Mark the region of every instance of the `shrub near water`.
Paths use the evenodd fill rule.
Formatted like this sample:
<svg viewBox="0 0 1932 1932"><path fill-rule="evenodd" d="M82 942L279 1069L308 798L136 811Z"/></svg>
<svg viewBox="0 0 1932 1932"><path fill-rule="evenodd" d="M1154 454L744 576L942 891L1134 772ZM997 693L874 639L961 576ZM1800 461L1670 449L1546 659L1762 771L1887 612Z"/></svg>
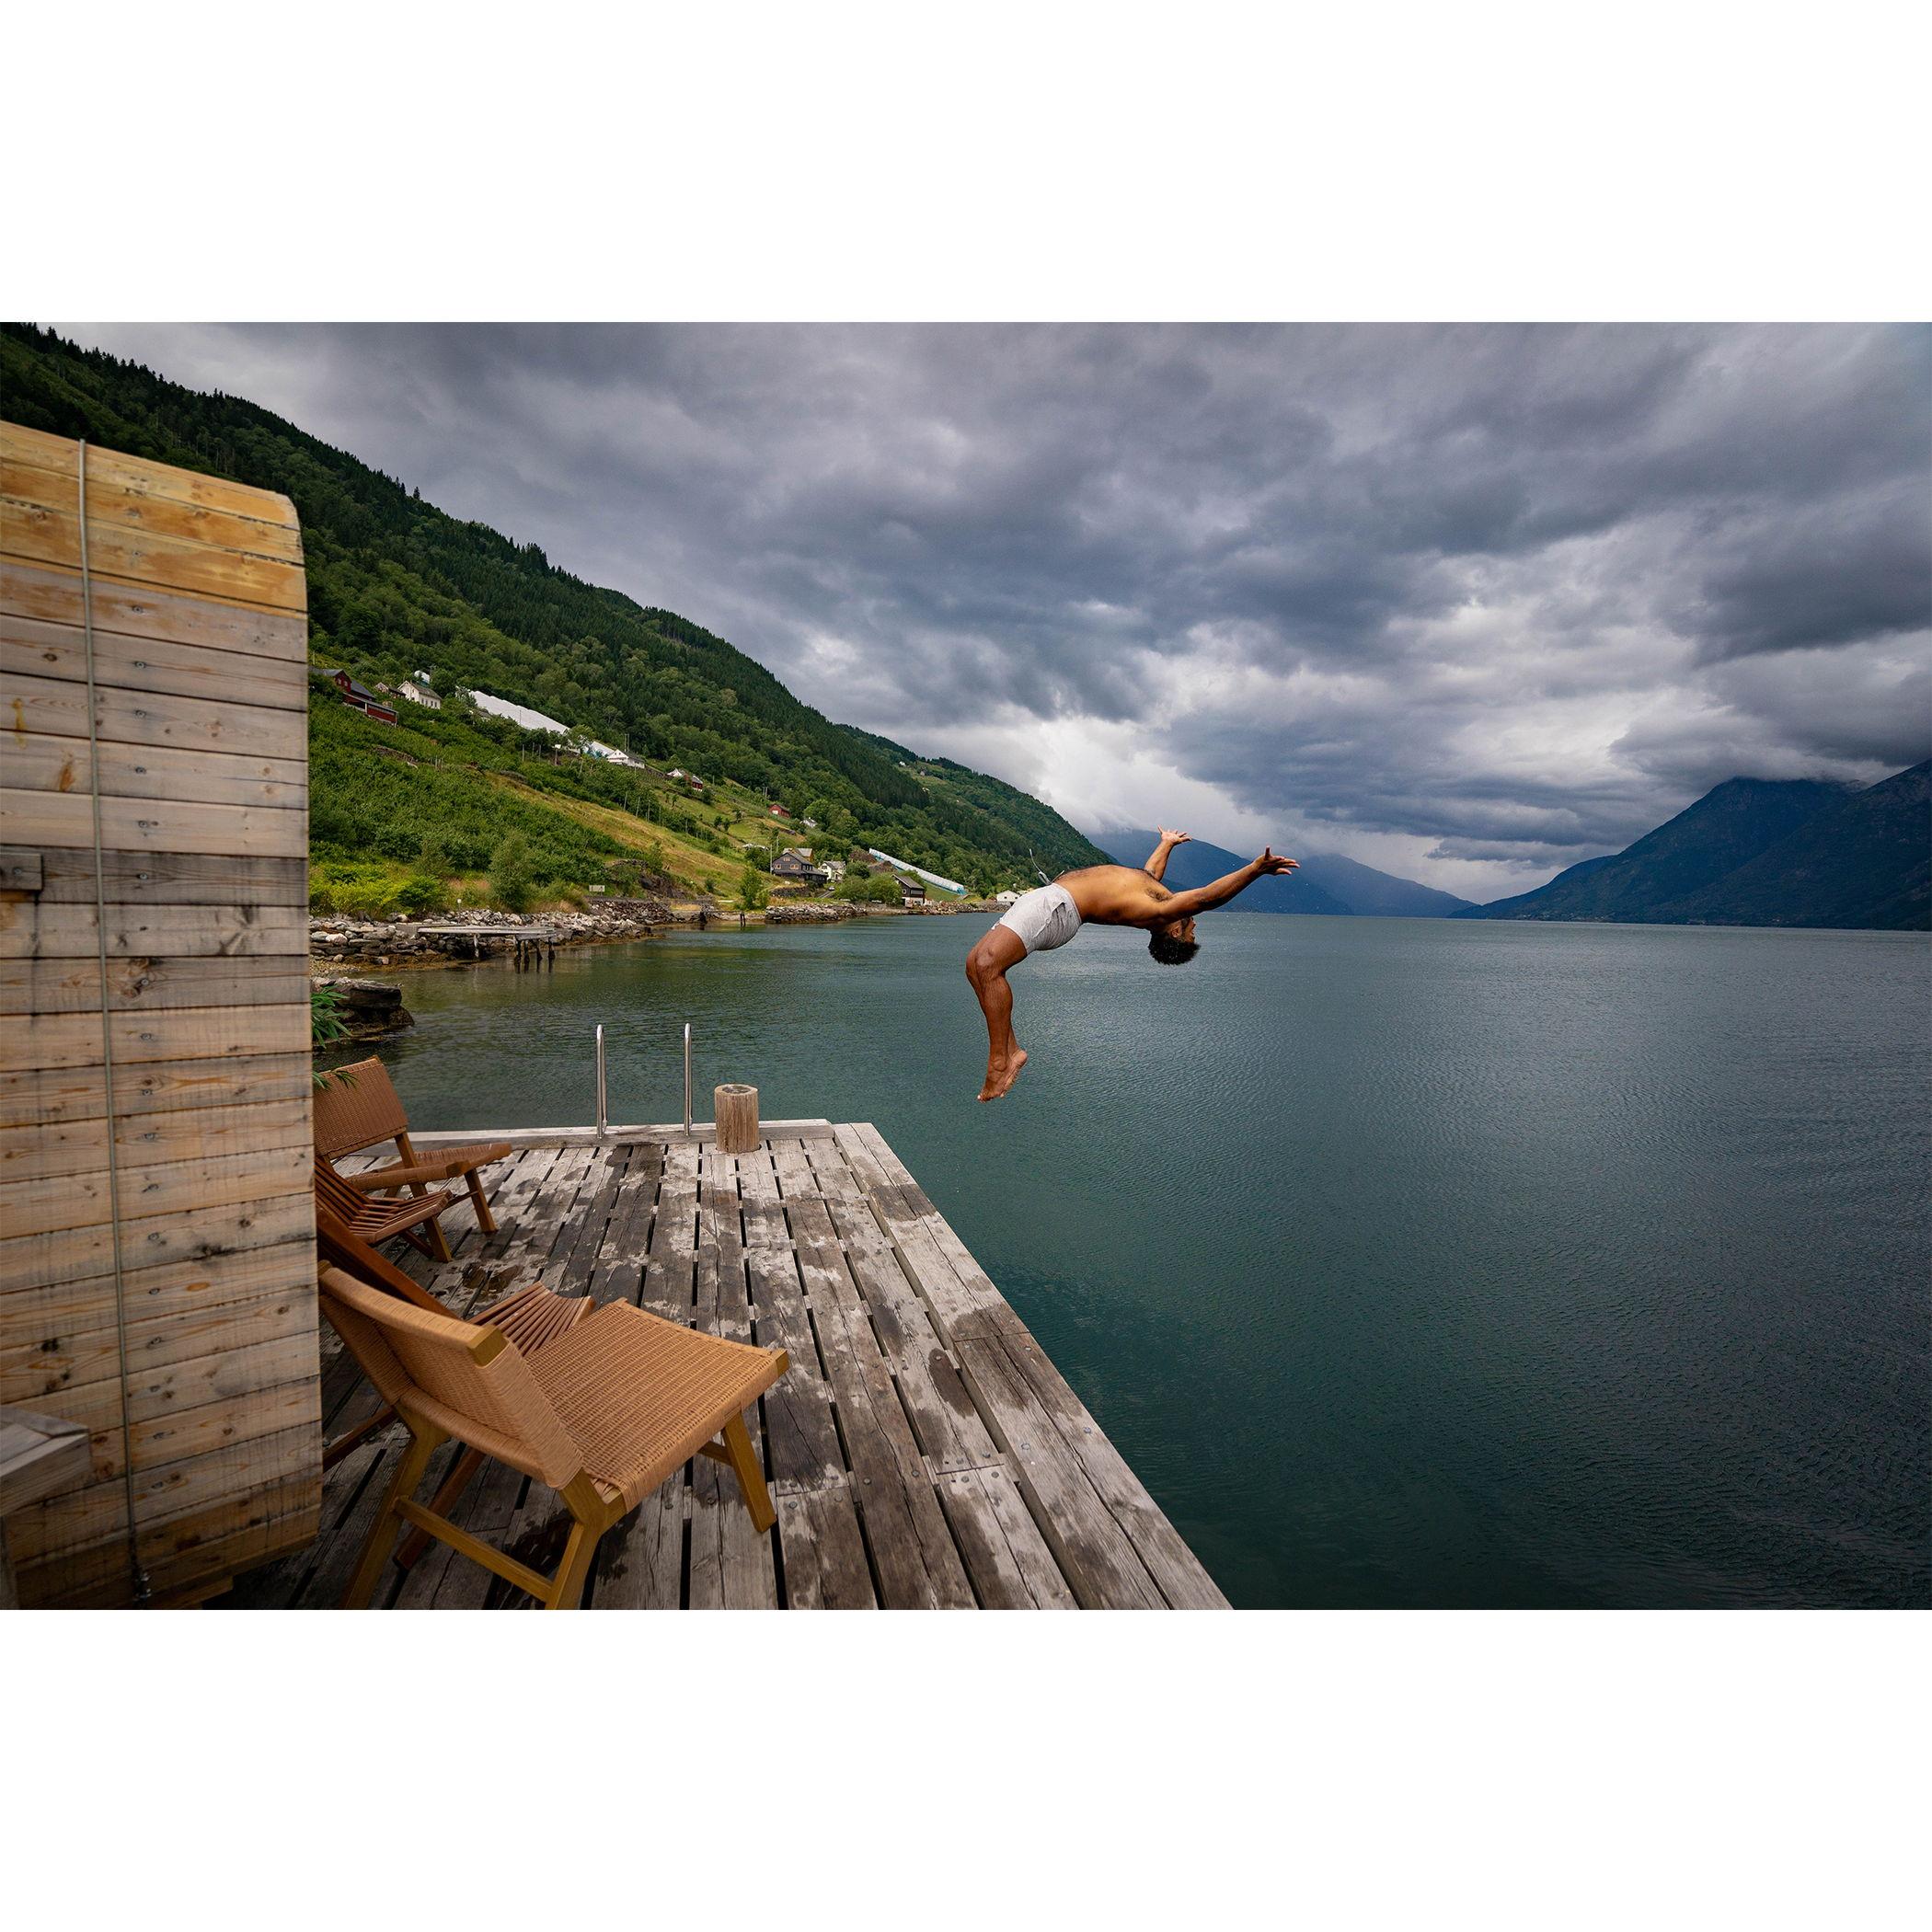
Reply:
<svg viewBox="0 0 1932 1932"><path fill-rule="evenodd" d="M490 861L489 881L492 897L504 909L520 913L527 909L535 897L535 884L529 841L522 834L513 832L503 838L495 849Z"/></svg>

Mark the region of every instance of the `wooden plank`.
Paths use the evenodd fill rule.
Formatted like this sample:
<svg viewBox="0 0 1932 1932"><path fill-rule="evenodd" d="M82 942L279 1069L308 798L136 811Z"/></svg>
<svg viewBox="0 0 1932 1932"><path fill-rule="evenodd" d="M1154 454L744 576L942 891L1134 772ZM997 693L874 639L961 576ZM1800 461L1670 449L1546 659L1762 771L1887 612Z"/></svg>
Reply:
<svg viewBox="0 0 1932 1932"><path fill-rule="evenodd" d="M169 1159L132 1167L121 1172L119 1191L121 1216L152 1216L172 1212L197 1216L210 1210L290 1193L299 1186L313 1186L313 1144L288 1133L281 1144L256 1148L245 1154L190 1159ZM94 1225L113 1219L109 1176L105 1170L60 1175L43 1180L0 1184L0 1225L11 1239Z"/></svg>
<svg viewBox="0 0 1932 1932"><path fill-rule="evenodd" d="M305 1425L143 1471L133 1478L136 1519L144 1536L171 1519L224 1501L245 1499L286 1478L309 1478L320 1489L316 1431ZM118 1479L59 1496L18 1513L9 1523L9 1542L21 1572L23 1598L30 1568L43 1558L124 1536L126 1499L124 1483Z"/></svg>
<svg viewBox="0 0 1932 1932"><path fill-rule="evenodd" d="M308 1244L278 1245L131 1273L125 1277L129 1360L146 1371L248 1341L281 1340L316 1328L315 1293L300 1284ZM113 1276L10 1291L0 1302L0 1400L25 1403L118 1374L119 1334Z"/></svg>
<svg viewBox="0 0 1932 1932"><path fill-rule="evenodd" d="M29 727L8 734L5 762L9 783L22 790L99 792L105 797L307 810L306 759L104 742L91 748L86 738L49 734ZM278 719L290 714L266 713Z"/></svg>
<svg viewBox="0 0 1932 1932"><path fill-rule="evenodd" d="M313 1320L306 1331L276 1317L272 1304L250 1325L237 1324L238 1341L229 1346L217 1340L211 1351L185 1360L155 1364L131 1359L124 1408L132 1427L162 1422L170 1416L264 1389L316 1380L318 1347ZM38 1406L84 1424L91 1432L119 1433L123 1412L121 1380L111 1361L107 1378L47 1392L35 1397Z"/></svg>
<svg viewBox="0 0 1932 1932"><path fill-rule="evenodd" d="M552 1267L546 1276L546 1285L558 1294L575 1294L586 1292L621 1191L629 1159L628 1149L608 1149L594 1156L586 1172L586 1181L569 1216L560 1227Z"/></svg>
<svg viewBox="0 0 1932 1932"><path fill-rule="evenodd" d="M667 1149L639 1295L640 1306L681 1323L688 1320L694 1294L697 1206L697 1166L696 1146Z"/></svg>
<svg viewBox="0 0 1932 1932"><path fill-rule="evenodd" d="M101 808L103 847L110 851L234 854L246 857L300 857L306 853L307 823L305 812L277 809L106 798ZM0 817L6 824L9 842L23 846L91 847L93 841L92 799L88 794L31 791L7 788L0 790Z"/></svg>
<svg viewBox="0 0 1932 1932"><path fill-rule="evenodd" d="M86 454L87 484L139 491L158 500L197 506L276 525L294 525L297 517L288 497L255 486L88 443ZM31 465L77 487L80 468L79 445L75 440L8 421L0 422L0 452L9 462Z"/></svg>
<svg viewBox="0 0 1932 1932"><path fill-rule="evenodd" d="M774 1547L771 1535L755 1533L733 1474L707 1458L695 1461L689 1470L689 1546L687 1603L691 1608L774 1608L777 1602ZM746 1279L736 1188L740 1161L710 1145L699 1150L699 1208L692 1324L701 1331L748 1343L754 1340L753 1319ZM756 1404L747 1424L755 1456L765 1465L762 1416Z"/></svg>
<svg viewBox="0 0 1932 1932"><path fill-rule="evenodd" d="M249 1390L213 1402L158 1417L131 1427L132 1466L137 1474L162 1464L202 1456L216 1450L287 1430L306 1427L316 1432L318 1459L320 1419L318 1383L311 1374L295 1380ZM94 1475L100 1480L119 1479L125 1459L121 1428L112 1423L93 1432ZM313 1344L314 1328L311 1317L307 1340Z"/></svg>
<svg viewBox="0 0 1932 1932"><path fill-rule="evenodd" d="M843 1483L834 1488L774 1494L784 1567L788 1606L796 1609L870 1609L879 1606L849 1492Z"/></svg>
<svg viewBox="0 0 1932 1932"><path fill-rule="evenodd" d="M255 1490L221 1496L202 1507L185 1510L151 1524L144 1520L139 1535L139 1552L157 1605L305 1543L314 1535L319 1483L314 1475L300 1474L277 1480ZM21 1575L22 1599L31 1604L81 1607L125 1604L131 1589L125 1537L118 1529L112 1537L79 1550L63 1548Z"/></svg>
<svg viewBox="0 0 1932 1932"><path fill-rule="evenodd" d="M868 1207L835 1201L828 1209L848 1268L862 1292L873 1330L897 1381L899 1392L923 1451L937 1473L987 1466L1003 1460L959 1373L933 1328L926 1307L907 1279L898 1259Z"/></svg>
<svg viewBox="0 0 1932 1932"><path fill-rule="evenodd" d="M122 1221L123 1266L132 1274L176 1264L189 1264L217 1254L313 1237L315 1202L311 1179L298 1190L258 1196L236 1205L199 1209L190 1217L172 1211ZM115 1263L111 1225L102 1222L63 1231L0 1240L0 1310L6 1310L12 1290L40 1290L111 1272Z"/></svg>
<svg viewBox="0 0 1932 1932"><path fill-rule="evenodd" d="M967 1384L995 1437L1006 1450L1032 1512L1064 1577L1084 1608L1164 1607L1165 1600L1129 1537L1100 1498L1022 1377L1007 1359L998 1339L973 1337L958 1343L955 1351Z"/></svg>
<svg viewBox="0 0 1932 1932"><path fill-rule="evenodd" d="M1004 1467L955 1469L938 1478L938 1497L975 1585L981 1606L987 1609L1076 1609L1078 1605L1013 1481Z"/></svg>
<svg viewBox="0 0 1932 1932"><path fill-rule="evenodd" d="M590 1282L589 1292L598 1304L619 1299L637 1304L641 1293L643 1271L650 1243L663 1162L662 1150L644 1144L634 1144L618 1201L613 1206L609 1225Z"/></svg>
<svg viewBox="0 0 1932 1932"><path fill-rule="evenodd" d="M760 1344L785 1348L791 1361L787 1373L764 1398L769 1464L774 1486L807 1489L845 1484L845 1464L834 1419L833 1390L824 1376L792 1254L788 1248L747 1248L746 1261L751 1300Z"/></svg>
<svg viewBox="0 0 1932 1932"><path fill-rule="evenodd" d="M313 1144L306 1098L118 1118L113 1137L119 1160L131 1168L178 1158L239 1154L268 1146ZM0 1184L105 1169L109 1136L104 1118L35 1130L31 1128L0 1129Z"/></svg>
<svg viewBox="0 0 1932 1932"><path fill-rule="evenodd" d="M857 1288L848 1276L823 1202L798 1198L790 1205L797 1253L828 1379L844 1423L843 1437L852 1473L851 1489L860 1512L882 1599L888 1608L972 1607L975 1598L931 1484L921 1452L895 1392L890 1369L880 1353Z"/></svg>
<svg viewBox="0 0 1932 1932"><path fill-rule="evenodd" d="M220 956L164 958L110 955L107 974L107 1000L110 1012L149 1012L186 1006L289 1006L308 996L310 983L306 960L299 956L224 958ZM97 1013L103 1000L98 958L77 956L40 959L0 958L0 1016L11 1018Z"/></svg>
<svg viewBox="0 0 1932 1932"><path fill-rule="evenodd" d="M594 1566L592 1604L599 1609L678 1609L682 1606L686 1466L675 1473L602 1539Z"/></svg>
<svg viewBox="0 0 1932 1932"><path fill-rule="evenodd" d="M278 515L245 514L155 490L147 477L135 477L107 452L98 464L90 455L86 485L87 514L125 533L211 546L221 550L270 557L299 565L304 560L301 538L292 509L283 499L277 501ZM76 512L79 499L78 472L43 467L12 452L0 440L0 498L63 512Z"/></svg>
<svg viewBox="0 0 1932 1932"><path fill-rule="evenodd" d="M242 857L231 855L104 853L100 892L110 906L243 904L305 908L309 901L306 857ZM42 865L42 883L37 894L42 903L94 903L97 895L92 848L53 848L34 854Z"/></svg>
<svg viewBox="0 0 1932 1932"><path fill-rule="evenodd" d="M96 620L92 664L99 736L122 742L152 742L285 755L286 732L307 726L311 690L307 665L298 660L178 638L135 637L104 627ZM88 735L86 702L88 665L86 627L78 623L53 623L0 609L0 727L36 729L68 735Z"/></svg>
<svg viewBox="0 0 1932 1932"><path fill-rule="evenodd" d="M118 1107L123 1069L155 1064L310 1052L311 1011L306 1000L298 1005L238 1007L220 1006L109 1014L106 1029L114 1055ZM0 1028L0 1072L99 1066L103 1059L103 1028L98 1016L75 1014L41 1017L29 1028Z"/></svg>
<svg viewBox="0 0 1932 1932"><path fill-rule="evenodd" d="M298 907L241 905L108 906L105 930L109 960L211 957L307 960L308 915ZM34 901L0 903L0 959L97 959L102 925L96 907L85 904L43 904Z"/></svg>
<svg viewBox="0 0 1932 1932"><path fill-rule="evenodd" d="M216 599L174 594L155 586L122 584L97 578L92 584L92 610L98 661L107 637L191 646L196 649L236 653L245 658L275 660L298 668L305 695L308 629L305 615L259 608ZM78 569L36 564L0 554L0 613L79 630L85 615L82 586ZM157 658L156 690L168 689L166 658ZM260 674L252 666L237 666L235 674L255 680Z"/></svg>
<svg viewBox="0 0 1932 1932"><path fill-rule="evenodd" d="M1225 1608L1227 1600L1034 1339L1016 1324L1016 1330L999 1339L1005 1358L1018 1373L1105 1506L1122 1527L1169 1604L1177 1608Z"/></svg>
<svg viewBox="0 0 1932 1932"><path fill-rule="evenodd" d="M215 1109L302 1098L311 1091L313 1057L305 1051L225 1060L192 1060L116 1067L115 1111L121 1118L186 1109ZM94 1065L0 1073L0 1131L14 1131L41 1123L49 1133L64 1124L104 1117L106 1110L106 1069ZM231 972L210 962L169 962L167 973Z"/></svg>
<svg viewBox="0 0 1932 1932"><path fill-rule="evenodd" d="M300 562L207 546L131 529L90 513L86 522L90 570L98 579L255 605L270 611L306 612L305 577ZM77 569L80 562L80 523L75 511L26 502L17 497L0 496L1 543L8 556L33 566Z"/></svg>

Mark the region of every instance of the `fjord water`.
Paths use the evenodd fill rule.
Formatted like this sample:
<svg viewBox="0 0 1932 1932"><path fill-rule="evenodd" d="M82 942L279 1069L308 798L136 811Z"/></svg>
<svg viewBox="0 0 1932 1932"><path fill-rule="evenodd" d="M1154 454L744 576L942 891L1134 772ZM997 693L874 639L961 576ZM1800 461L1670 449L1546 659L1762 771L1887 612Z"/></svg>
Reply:
<svg viewBox="0 0 1932 1932"><path fill-rule="evenodd" d="M490 966L408 978L418 1029L382 1050L419 1124L456 1129L583 1123L594 1117L592 1029L607 1026L613 1121L670 1121L681 1111L681 1023L694 1022L698 1094L727 1078L756 1083L765 1116L873 1121L904 1159L1236 1604L1300 1606L1898 1604L1932 1603L1929 1562L1932 949L1921 936L1269 916L1225 913L1189 968L1156 968L1134 935L1096 929L1015 972L1018 1032L1034 1057L1009 1101L976 1105L985 1040L960 964L983 920L933 917L696 935L563 955L547 973Z"/></svg>

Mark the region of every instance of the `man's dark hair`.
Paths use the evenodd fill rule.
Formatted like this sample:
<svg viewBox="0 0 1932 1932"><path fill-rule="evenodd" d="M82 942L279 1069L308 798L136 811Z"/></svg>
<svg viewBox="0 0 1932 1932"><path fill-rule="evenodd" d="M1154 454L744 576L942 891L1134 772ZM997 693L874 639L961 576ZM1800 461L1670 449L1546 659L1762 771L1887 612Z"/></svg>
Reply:
<svg viewBox="0 0 1932 1932"><path fill-rule="evenodd" d="M1190 960L1200 949L1199 942L1179 939L1164 930L1156 930L1151 933L1148 950L1156 962L1173 965L1184 964Z"/></svg>

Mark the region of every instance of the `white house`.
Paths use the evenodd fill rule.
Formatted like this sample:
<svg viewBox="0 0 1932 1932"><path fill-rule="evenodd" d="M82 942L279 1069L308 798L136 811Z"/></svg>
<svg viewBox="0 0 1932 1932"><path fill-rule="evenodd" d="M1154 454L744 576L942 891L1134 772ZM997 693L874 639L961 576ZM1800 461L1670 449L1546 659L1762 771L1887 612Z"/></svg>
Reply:
<svg viewBox="0 0 1932 1932"><path fill-rule="evenodd" d="M397 684L396 690L402 696L417 704L434 710L442 709L442 699L429 685L426 673L420 672Z"/></svg>
<svg viewBox="0 0 1932 1932"><path fill-rule="evenodd" d="M1009 906L1017 903L1021 894L1009 889L999 892L995 895L995 903L1004 906Z"/></svg>

